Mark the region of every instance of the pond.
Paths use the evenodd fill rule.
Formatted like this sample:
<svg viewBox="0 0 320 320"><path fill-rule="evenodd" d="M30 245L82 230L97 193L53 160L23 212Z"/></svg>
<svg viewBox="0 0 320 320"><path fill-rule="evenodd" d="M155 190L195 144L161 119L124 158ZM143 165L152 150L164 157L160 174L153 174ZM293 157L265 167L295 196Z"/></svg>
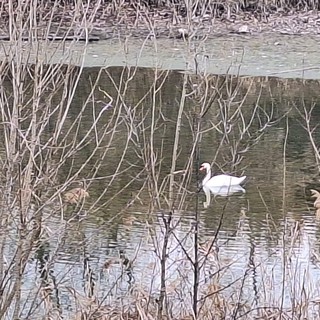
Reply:
<svg viewBox="0 0 320 320"><path fill-rule="evenodd" d="M64 151L44 155L46 148L41 149L43 166L38 175L50 176L38 203L31 202L30 213L41 212L42 230L37 243L29 257L23 277L21 318L38 318L49 314L72 319L80 308L95 316L100 312L117 319L122 315L146 319L147 314L154 315L159 304L160 286L165 284L164 312L172 319L192 319L194 298L195 234L197 230L199 248L197 252L199 263L198 311L200 319L241 319L260 318L282 313L293 318L317 319L320 275L319 221L316 216L310 189L320 189L319 164L315 146L319 145L319 81L253 77L191 75L181 72L142 68L83 68L71 105L61 105L66 112L64 118L52 111L52 121L46 125L40 139L41 145L50 144L61 122L61 130L55 146L64 146ZM247 176L244 186L245 191L228 196L211 195L210 205L203 207L206 199L203 189L198 192L199 182L203 177L198 169L202 162L211 162L215 174L224 173ZM57 195L73 187L75 181L83 183L90 196L84 200L80 207L60 205ZM19 239L14 223L5 241L5 257L9 262ZM50 110L54 110L63 93L59 91L50 100ZM76 68L73 76L80 74Z"/></svg>
<svg viewBox="0 0 320 320"><path fill-rule="evenodd" d="M231 35L202 37L186 41L180 39L144 37L140 38L132 37L121 37L114 34L111 39L86 44L79 42L35 42L32 46L29 42L21 43L25 52L30 52L30 56L26 54L22 57L30 63L34 63L40 58L43 63L52 64L70 63L87 67L98 67L135 66L173 70L187 70L192 73L199 72L205 72L213 74L224 74L260 76L274 76L285 78L320 79L319 58L319 35L306 35L298 36L261 33L253 35ZM12 49L12 43L3 41L0 51L0 57L4 59Z"/></svg>

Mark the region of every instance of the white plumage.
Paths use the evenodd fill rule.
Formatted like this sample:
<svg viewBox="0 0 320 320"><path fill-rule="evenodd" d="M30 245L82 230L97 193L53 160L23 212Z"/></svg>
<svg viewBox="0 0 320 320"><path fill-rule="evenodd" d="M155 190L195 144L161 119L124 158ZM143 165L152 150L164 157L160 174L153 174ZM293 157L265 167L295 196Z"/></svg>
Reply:
<svg viewBox="0 0 320 320"><path fill-rule="evenodd" d="M201 172L202 171L206 171L206 175L202 181L202 185L208 187L208 188L217 187L225 187L238 186L243 183L246 178L246 176L241 177L237 177L229 175L224 174L218 175L211 177L211 167L209 163L203 163L200 167Z"/></svg>

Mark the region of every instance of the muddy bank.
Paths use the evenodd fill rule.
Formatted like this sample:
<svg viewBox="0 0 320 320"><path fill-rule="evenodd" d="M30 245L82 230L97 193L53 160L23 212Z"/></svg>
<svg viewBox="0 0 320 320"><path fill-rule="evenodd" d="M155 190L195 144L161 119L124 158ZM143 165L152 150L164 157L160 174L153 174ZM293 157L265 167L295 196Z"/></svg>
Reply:
<svg viewBox="0 0 320 320"><path fill-rule="evenodd" d="M281 6L275 6L272 2L264 1L230 1L226 0L204 3L195 1L188 7L185 1L92 1L87 4L85 0L75 4L71 1L63 1L38 3L33 8L29 3L9 5L9 1L3 1L0 7L0 36L4 40L8 39L15 23L26 23L21 35L25 37L34 36L52 39L56 37L60 38L65 36L72 40L76 37L82 39L88 36L92 39L99 39L103 40L118 37L126 37L131 36L140 38L152 35L158 38L179 38L183 34L195 38L208 38L236 34L243 34L255 36L261 34L294 35L320 35L320 16L315 6L301 0L295 4L293 0L291 5L281 1ZM30 32L27 26L29 22L37 28L37 32Z"/></svg>

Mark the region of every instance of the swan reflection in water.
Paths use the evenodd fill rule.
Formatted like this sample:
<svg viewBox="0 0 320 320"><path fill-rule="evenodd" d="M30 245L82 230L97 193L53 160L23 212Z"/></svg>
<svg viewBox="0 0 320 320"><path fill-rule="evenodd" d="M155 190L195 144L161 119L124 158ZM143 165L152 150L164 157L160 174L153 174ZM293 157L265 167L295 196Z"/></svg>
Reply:
<svg viewBox="0 0 320 320"><path fill-rule="evenodd" d="M246 192L244 188L239 185L235 185L231 186L221 186L211 187L203 186L203 190L205 194L206 198L206 201L203 203L204 207L204 208L208 208L209 204L210 206L211 196L211 192L214 196L214 197L218 196L225 197L232 195L236 193L244 193Z"/></svg>

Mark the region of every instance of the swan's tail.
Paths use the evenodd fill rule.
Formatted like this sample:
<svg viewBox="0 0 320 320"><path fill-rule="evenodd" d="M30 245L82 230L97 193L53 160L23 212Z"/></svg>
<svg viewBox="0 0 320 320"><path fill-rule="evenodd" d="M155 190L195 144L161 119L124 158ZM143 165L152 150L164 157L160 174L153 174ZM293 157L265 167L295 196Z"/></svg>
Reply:
<svg viewBox="0 0 320 320"><path fill-rule="evenodd" d="M237 178L240 180L238 180L240 185L241 184L242 184L247 177L245 176Z"/></svg>

